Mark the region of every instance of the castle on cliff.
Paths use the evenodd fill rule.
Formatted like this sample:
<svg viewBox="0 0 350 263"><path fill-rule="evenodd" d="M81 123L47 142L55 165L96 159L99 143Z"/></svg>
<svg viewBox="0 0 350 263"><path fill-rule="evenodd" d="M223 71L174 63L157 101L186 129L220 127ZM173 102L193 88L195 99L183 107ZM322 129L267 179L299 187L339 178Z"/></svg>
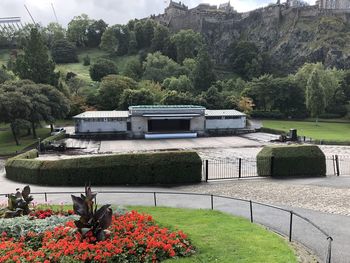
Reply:
<svg viewBox="0 0 350 263"><path fill-rule="evenodd" d="M350 9L350 0L319 0L315 3L320 7L318 8L325 9Z"/></svg>

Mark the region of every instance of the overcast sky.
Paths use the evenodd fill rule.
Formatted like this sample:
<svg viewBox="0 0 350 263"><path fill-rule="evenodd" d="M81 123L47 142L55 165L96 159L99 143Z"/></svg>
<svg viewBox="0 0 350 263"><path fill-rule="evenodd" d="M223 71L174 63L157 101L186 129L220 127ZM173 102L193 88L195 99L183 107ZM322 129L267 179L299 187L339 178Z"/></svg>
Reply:
<svg viewBox="0 0 350 263"><path fill-rule="evenodd" d="M65 26L73 17L82 13L88 14L90 18L99 19L101 18L109 24L125 23L129 20L135 18L143 18L153 14L157 14L162 13L169 0L0 0L0 17L20 16L24 22L29 22L30 18L24 7L25 4L32 14L36 22L40 22L44 25L55 20L51 5L51 2L55 8L59 22ZM247 11L266 5L276 0L231 0L231 4L240 12ZM181 0L190 7L194 7L200 3L208 3L217 5L227 0ZM316 0L306 0L310 3L314 3Z"/></svg>

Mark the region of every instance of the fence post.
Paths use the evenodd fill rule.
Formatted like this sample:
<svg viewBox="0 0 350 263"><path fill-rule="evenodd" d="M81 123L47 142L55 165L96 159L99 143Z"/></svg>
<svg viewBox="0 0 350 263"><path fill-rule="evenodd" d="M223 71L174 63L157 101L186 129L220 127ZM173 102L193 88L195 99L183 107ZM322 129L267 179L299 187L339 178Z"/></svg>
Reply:
<svg viewBox="0 0 350 263"><path fill-rule="evenodd" d="M211 194L211 210L214 210L214 203L213 194Z"/></svg>
<svg viewBox="0 0 350 263"><path fill-rule="evenodd" d="M340 174L339 163L339 159L338 155L335 155L336 170L336 175L339 176Z"/></svg>
<svg viewBox="0 0 350 263"><path fill-rule="evenodd" d="M47 203L47 193L46 192L44 193L45 199L45 203Z"/></svg>
<svg viewBox="0 0 350 263"><path fill-rule="evenodd" d="M156 192L152 193L154 194L154 206L157 207L157 201L156 196Z"/></svg>
<svg viewBox="0 0 350 263"><path fill-rule="evenodd" d="M241 171L242 173L242 168L241 170L242 166L242 160L243 159L239 158L239 178L243 177L242 176Z"/></svg>
<svg viewBox="0 0 350 263"><path fill-rule="evenodd" d="M275 157L273 156L271 156L270 169L270 176L273 177L274 173L274 161Z"/></svg>
<svg viewBox="0 0 350 263"><path fill-rule="evenodd" d="M249 201L250 205L250 220L252 224L254 222L253 217L253 210L252 201L251 200Z"/></svg>
<svg viewBox="0 0 350 263"><path fill-rule="evenodd" d="M326 263L331 263L332 249L332 241L333 241L332 237L328 237L327 239L329 242L328 247L328 251L327 256Z"/></svg>
<svg viewBox="0 0 350 263"><path fill-rule="evenodd" d="M290 211L290 221L289 236L289 242L293 241L292 240L292 234L293 220L293 213L294 212Z"/></svg>
<svg viewBox="0 0 350 263"><path fill-rule="evenodd" d="M205 162L205 170L206 182L208 182L209 178L209 171L208 173L209 169L209 162L207 159Z"/></svg>

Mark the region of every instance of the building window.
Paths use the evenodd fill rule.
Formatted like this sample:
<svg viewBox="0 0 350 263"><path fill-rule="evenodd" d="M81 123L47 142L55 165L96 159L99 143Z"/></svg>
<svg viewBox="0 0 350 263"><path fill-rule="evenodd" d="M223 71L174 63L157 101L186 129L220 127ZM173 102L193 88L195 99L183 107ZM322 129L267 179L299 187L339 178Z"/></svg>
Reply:
<svg viewBox="0 0 350 263"><path fill-rule="evenodd" d="M131 131L131 122L127 122L127 131Z"/></svg>

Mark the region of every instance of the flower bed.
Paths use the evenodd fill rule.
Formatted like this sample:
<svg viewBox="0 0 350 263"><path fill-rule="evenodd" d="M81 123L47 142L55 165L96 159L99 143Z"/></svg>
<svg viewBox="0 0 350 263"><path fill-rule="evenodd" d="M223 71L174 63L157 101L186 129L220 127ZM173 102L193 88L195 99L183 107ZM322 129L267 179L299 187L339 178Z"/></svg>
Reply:
<svg viewBox="0 0 350 263"><path fill-rule="evenodd" d="M165 259L175 257L185 257L194 254L194 249L184 233L180 231L172 232L166 228L162 228L156 225L151 216L132 211L122 215L114 215L112 219L112 223L108 230L108 235L106 240L97 242L95 238L87 233L84 238L76 229L73 221L69 221L63 225L57 226L53 229L44 231L43 233L29 231L25 235L18 238L9 236L6 232L3 232L0 239L0 262L107 262L158 262ZM42 221L57 217L51 215L39 220L37 219L32 221Z"/></svg>

